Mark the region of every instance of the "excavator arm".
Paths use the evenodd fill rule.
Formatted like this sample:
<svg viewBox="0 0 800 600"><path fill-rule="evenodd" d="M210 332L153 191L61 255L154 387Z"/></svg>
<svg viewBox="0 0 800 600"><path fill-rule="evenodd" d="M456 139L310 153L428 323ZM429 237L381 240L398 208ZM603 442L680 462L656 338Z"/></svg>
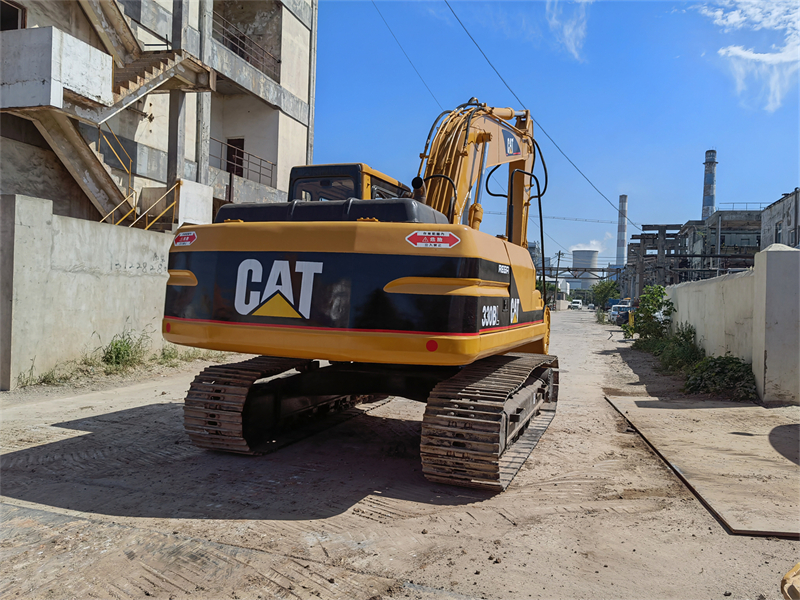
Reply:
<svg viewBox="0 0 800 600"><path fill-rule="evenodd" d="M415 197L448 216L452 224L463 223L478 230L482 219L481 195L485 193L498 196L488 191L488 177L498 166L507 165L507 225L505 237L514 244L527 247L527 222L532 186L536 183L538 198L543 192L533 174L537 147L533 135L533 123L528 111L489 107L473 99L454 110L442 113L435 121L428 136L421 160L418 176L413 183Z"/></svg>

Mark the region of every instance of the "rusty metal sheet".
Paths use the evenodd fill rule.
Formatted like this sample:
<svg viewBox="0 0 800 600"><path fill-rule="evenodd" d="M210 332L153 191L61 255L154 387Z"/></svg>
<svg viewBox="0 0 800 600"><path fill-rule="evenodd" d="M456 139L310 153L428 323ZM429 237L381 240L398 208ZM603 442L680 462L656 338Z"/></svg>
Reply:
<svg viewBox="0 0 800 600"><path fill-rule="evenodd" d="M800 408L768 409L751 403L646 397L606 396L607 400L623 415L696 495L707 508L735 534L782 536L800 538Z"/></svg>

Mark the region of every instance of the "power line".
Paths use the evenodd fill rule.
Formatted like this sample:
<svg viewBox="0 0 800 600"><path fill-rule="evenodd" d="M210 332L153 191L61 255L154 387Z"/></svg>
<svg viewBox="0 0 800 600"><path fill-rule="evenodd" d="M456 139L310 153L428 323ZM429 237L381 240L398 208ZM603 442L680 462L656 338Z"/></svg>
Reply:
<svg viewBox="0 0 800 600"><path fill-rule="evenodd" d="M546 215L542 217L545 219L552 219L570 221L585 222L607 224L614 224L617 222L608 220L588 219L571 217L549 216ZM505 213L498 211L484 211L485 214L498 215L504 215Z"/></svg>
<svg viewBox="0 0 800 600"><path fill-rule="evenodd" d="M430 88L413 63L401 44L377 6L374 0L371 1L373 5L403 53L422 82L442 111L444 110L441 104L435 96Z"/></svg>
<svg viewBox="0 0 800 600"><path fill-rule="evenodd" d="M489 59L473 36L471 34L450 5L448 0L443 0L466 33L473 42L490 66L495 72L507 88L523 108L528 109L525 105L505 80ZM621 212L597 187L566 154L535 118L531 115L533 121L556 148L578 172L609 204L615 210L621 214ZM642 229L626 216L625 217L635 228Z"/></svg>
<svg viewBox="0 0 800 600"><path fill-rule="evenodd" d="M549 216L545 216L542 218L549 219L553 219L569 221L590 222L594 223L613 224L615 223L615 221L605 220L589 219L570 217Z"/></svg>

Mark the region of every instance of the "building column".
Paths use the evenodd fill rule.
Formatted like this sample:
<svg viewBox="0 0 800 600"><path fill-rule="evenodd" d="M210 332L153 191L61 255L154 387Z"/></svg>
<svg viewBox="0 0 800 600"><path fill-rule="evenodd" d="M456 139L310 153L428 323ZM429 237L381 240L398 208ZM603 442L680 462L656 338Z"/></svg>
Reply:
<svg viewBox="0 0 800 600"><path fill-rule="evenodd" d="M197 182L208 186L209 176L209 166L211 111L211 92L196 93L197 105L197 124L195 154L195 159L197 163ZM210 58L211 35L213 26L212 0L199 0L200 59L205 65L209 64Z"/></svg>
<svg viewBox="0 0 800 600"><path fill-rule="evenodd" d="M185 101L186 93L180 90L170 90L168 140L167 183L168 189L175 185L178 181L184 177L185 151ZM173 0L172 21L172 50L179 50L183 48L185 33L188 23L188 7L185 0ZM173 191L168 198L169 204L177 197Z"/></svg>
<svg viewBox="0 0 800 600"><path fill-rule="evenodd" d="M311 30L310 34L308 96L309 115L307 129L307 151L306 164L313 164L314 129L315 107L316 69L317 37L318 0L311 0Z"/></svg>

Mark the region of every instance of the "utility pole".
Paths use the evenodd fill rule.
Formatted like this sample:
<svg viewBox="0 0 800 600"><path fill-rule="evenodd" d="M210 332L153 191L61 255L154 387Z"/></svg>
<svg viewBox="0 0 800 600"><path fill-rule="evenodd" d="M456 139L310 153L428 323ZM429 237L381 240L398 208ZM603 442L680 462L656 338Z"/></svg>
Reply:
<svg viewBox="0 0 800 600"><path fill-rule="evenodd" d="M555 280L555 295L554 310L558 310L558 294L559 290L558 283L558 278L560 266L560 259L563 254L560 250L557 255L557 266Z"/></svg>

